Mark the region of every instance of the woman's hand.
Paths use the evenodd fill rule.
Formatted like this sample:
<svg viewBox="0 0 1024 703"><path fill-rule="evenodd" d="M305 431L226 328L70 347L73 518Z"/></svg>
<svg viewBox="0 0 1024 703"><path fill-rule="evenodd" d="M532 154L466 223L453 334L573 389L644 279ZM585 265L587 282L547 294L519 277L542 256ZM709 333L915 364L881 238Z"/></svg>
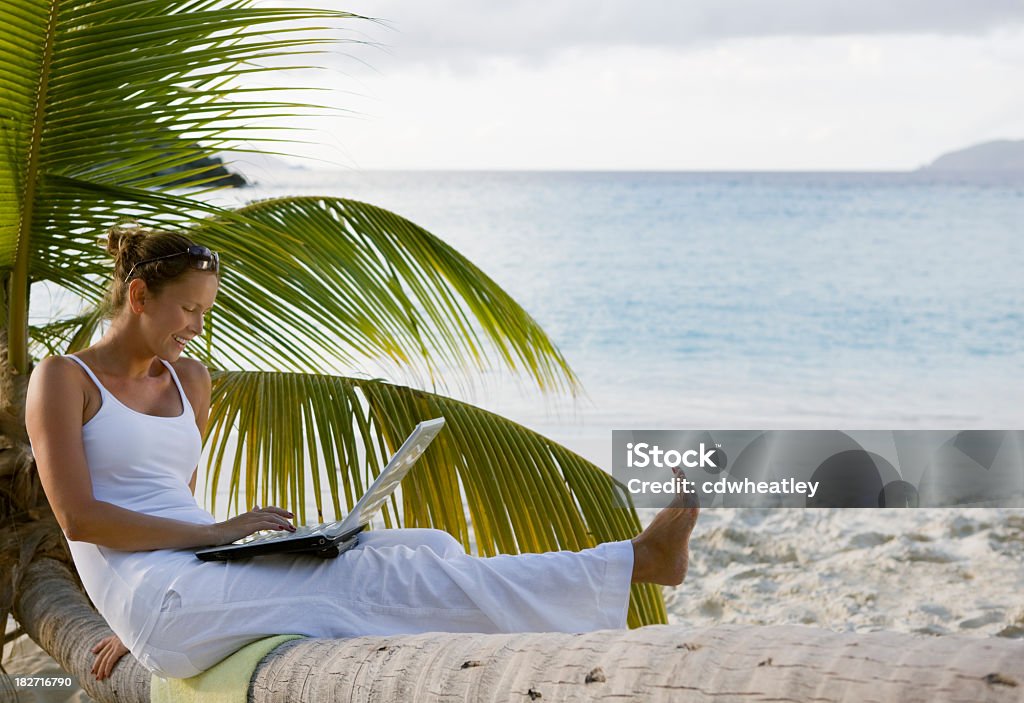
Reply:
<svg viewBox="0 0 1024 703"><path fill-rule="evenodd" d="M295 531L294 527L289 521L293 514L283 509L273 506L260 507L255 505L252 510L225 521L212 525L214 545L227 544L262 530L282 530Z"/></svg>
<svg viewBox="0 0 1024 703"><path fill-rule="evenodd" d="M129 651L116 635L111 635L99 641L91 650L96 656L91 671L98 681L109 677L116 663Z"/></svg>

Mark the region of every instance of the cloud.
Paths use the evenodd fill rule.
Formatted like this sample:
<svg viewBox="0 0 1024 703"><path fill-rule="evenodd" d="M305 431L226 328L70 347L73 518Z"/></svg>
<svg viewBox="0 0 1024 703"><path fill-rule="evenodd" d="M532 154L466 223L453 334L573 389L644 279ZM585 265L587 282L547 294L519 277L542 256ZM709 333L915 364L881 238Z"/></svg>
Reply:
<svg viewBox="0 0 1024 703"><path fill-rule="evenodd" d="M943 151L992 138L1024 138L1024 99L1011 89L1024 69L1024 4L902 0L884 5L873 0L840 7L838 0L730 2L728 12L705 0L675 4L638 0L630 7L618 2L559 0L549 6L528 1L486 4L461 0L436 0L431 4L394 0L346 0L345 9L390 21L393 31L368 22L344 22L348 30L391 47L388 53L357 45L315 58L326 69L260 78L270 87L317 85L333 92L296 96L296 102L325 100L348 113L301 123L318 131L305 154L356 168L829 170L834 169L910 169L927 162ZM295 5L335 3L339 0L294 0ZM289 0L266 0L277 7Z"/></svg>
<svg viewBox="0 0 1024 703"><path fill-rule="evenodd" d="M507 2L482 2L475 0L352 0L345 9L384 20L394 31L380 29L366 30L374 39L389 48L389 61L434 61L457 62L499 56L535 61L565 49L628 46L652 48L685 48L725 39L786 36L824 36L858 34L910 34L977 35L1024 24L1024 4L1018 0L987 0L981 3L956 0L697 0L511 0Z"/></svg>

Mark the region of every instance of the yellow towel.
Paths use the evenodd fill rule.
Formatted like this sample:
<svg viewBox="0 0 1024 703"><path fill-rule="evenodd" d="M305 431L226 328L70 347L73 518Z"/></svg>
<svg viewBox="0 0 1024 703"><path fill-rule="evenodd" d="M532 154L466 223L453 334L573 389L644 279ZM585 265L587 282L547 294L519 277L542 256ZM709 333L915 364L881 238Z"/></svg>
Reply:
<svg viewBox="0 0 1024 703"><path fill-rule="evenodd" d="M151 703L245 703L250 680L256 666L263 657L280 644L304 636L292 634L269 637L247 645L204 672L187 679L163 679L153 674L151 681Z"/></svg>

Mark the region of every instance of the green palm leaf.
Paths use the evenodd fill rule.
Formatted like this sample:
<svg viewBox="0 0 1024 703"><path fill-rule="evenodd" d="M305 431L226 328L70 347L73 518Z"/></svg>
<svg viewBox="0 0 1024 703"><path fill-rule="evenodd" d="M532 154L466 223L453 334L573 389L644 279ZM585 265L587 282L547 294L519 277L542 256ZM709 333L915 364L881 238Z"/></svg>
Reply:
<svg viewBox="0 0 1024 703"><path fill-rule="evenodd" d="M29 331L32 341L42 348L38 350L40 356L72 353L88 347L102 319L102 310L94 308L76 316L55 320L39 326L30 326Z"/></svg>
<svg viewBox="0 0 1024 703"><path fill-rule="evenodd" d="M214 363L221 368L240 367L244 358L265 368L300 371L352 368L361 357L391 361L396 369L421 369L434 385L446 386L441 372L456 373L468 363L480 370L492 363L482 337L497 350L497 359L511 369L532 375L542 389L576 389L577 382L567 363L537 323L488 276L440 239L402 217L372 205L338 198L295 197L261 201L202 223L195 236L221 251L224 270L212 344Z"/></svg>
<svg viewBox="0 0 1024 703"><path fill-rule="evenodd" d="M25 332L29 281L47 280L67 286L102 264L100 249L81 245L128 211L155 219L186 218L203 203L169 205L164 195L180 174L153 176L157 171L186 164L225 147L246 148L242 140L254 129L265 135L275 117L310 112L313 106L266 99L266 93L237 86L237 79L267 71L261 60L312 53L329 39L308 25L355 17L349 13L326 10L260 9L247 2L198 0L6 0L0 6L0 67L0 225L0 269L12 270L8 326L13 366L23 373L27 368ZM294 64L274 70L302 67Z"/></svg>
<svg viewBox="0 0 1024 703"><path fill-rule="evenodd" d="M432 386L444 388L456 374L472 380L465 367L483 370L497 363L532 376L542 390L578 390L578 381L561 354L537 323L507 293L475 265L437 237L404 218L373 205L337 198L295 197L261 201L234 211L218 210L216 216L199 222L193 237L220 251L223 264L221 292L206 335L207 346L189 350L204 362L219 368L262 368L302 371L353 369L368 358L390 363L393 373L425 374ZM110 266L91 265L88 275L65 279L66 289L97 307L101 305ZM79 254L98 246L84 235L64 245ZM57 270L51 278L73 274Z"/></svg>
<svg viewBox="0 0 1024 703"><path fill-rule="evenodd" d="M0 64L13 67L5 82L0 82L0 114L7 157L0 162L0 268L14 266L8 326L14 366L25 370L21 359L29 282L47 281L97 306L102 298L107 262L96 242L97 234L130 211L142 224L196 225L204 216L217 215L217 222L204 225L230 265L218 333L207 351L220 367L241 367L243 360L288 370L351 369L357 358L375 357L443 386L441 371L485 368L491 361L466 315L471 315L505 366L530 373L542 388L577 390L576 378L543 332L503 291L462 257L410 222L379 209L346 201L301 199L253 205L232 216L198 198L173 195L168 186L182 174L150 175L221 149L239 147L248 130L264 130L272 116L311 110L312 106L256 100L236 84L241 77L267 70L258 60L314 51L325 39L308 24L355 17L346 12L252 8L251 3L192 0L13 0L0 6L0 20L13 29L0 43Z"/></svg>
<svg viewBox="0 0 1024 703"><path fill-rule="evenodd" d="M444 415L446 427L402 483L400 497L384 508L383 519L387 527L434 527L445 530L481 555L588 548L600 542L631 538L640 528L626 491L602 470L563 447L511 421L462 402L385 382L312 374L231 371L214 373L213 406L207 436L207 490L215 511L218 490L227 490L238 513L240 494L244 494L243 506L274 504L293 510L299 524L340 519L353 505L418 421ZM654 587L634 587L630 623L664 622L664 607ZM304 497L312 494L317 515L307 515ZM329 485L333 504L325 507L320 494Z"/></svg>

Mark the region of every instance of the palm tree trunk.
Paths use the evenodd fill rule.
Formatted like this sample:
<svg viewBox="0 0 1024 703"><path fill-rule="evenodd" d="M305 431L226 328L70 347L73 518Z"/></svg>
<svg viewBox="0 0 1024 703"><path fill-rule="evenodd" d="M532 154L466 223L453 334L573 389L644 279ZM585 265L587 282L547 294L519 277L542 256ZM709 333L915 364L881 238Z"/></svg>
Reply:
<svg viewBox="0 0 1024 703"><path fill-rule="evenodd" d="M740 701L880 701L932 703L936 701L1024 701L1024 643L1000 638L930 637L890 632L853 634L800 626L726 626L698 629L675 626L651 626L634 630L612 630L576 635L546 633L495 635L429 633L409 636L295 640L282 645L258 665L250 685L249 700L253 703L332 703L345 701L534 700ZM82 682L87 693L100 703L144 703L149 700L149 675L130 655L123 658L108 681L92 681L90 645L109 633L64 564L45 558L37 560L25 575L15 614L30 636Z"/></svg>
<svg viewBox="0 0 1024 703"><path fill-rule="evenodd" d="M98 682L90 672L94 657L90 650L98 641L112 633L105 621L96 611L83 591L75 573L63 562L46 557L36 559L26 571L15 599L13 614L26 633L67 672L75 676L88 695L100 703L148 703L150 696L150 674L130 655L126 655L118 664L109 678Z"/></svg>
<svg viewBox="0 0 1024 703"><path fill-rule="evenodd" d="M248 700L258 703L368 701L513 700L568 701L589 700L686 701L690 703L733 701L923 701L1024 701L1024 643L997 638L929 637L890 632L865 634L839 633L805 626L726 626L698 629L676 626L650 626L633 630L609 630L578 635L548 634L482 635L448 634L361 638L346 641L296 640L284 644L257 667Z"/></svg>

